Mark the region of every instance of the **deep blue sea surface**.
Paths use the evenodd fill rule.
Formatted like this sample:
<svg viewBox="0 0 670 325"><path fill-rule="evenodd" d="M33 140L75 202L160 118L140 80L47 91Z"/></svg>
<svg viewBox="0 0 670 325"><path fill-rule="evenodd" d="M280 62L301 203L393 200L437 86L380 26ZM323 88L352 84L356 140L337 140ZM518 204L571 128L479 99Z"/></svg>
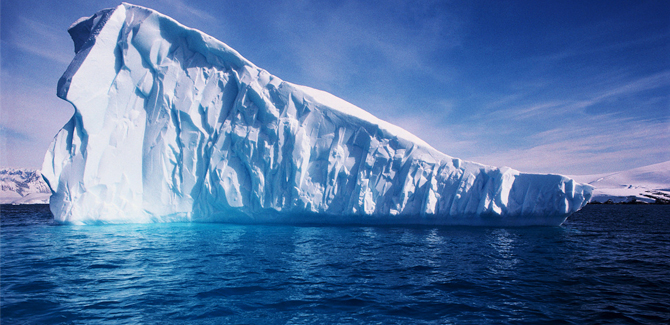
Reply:
<svg viewBox="0 0 670 325"><path fill-rule="evenodd" d="M166 224L67 226L54 224L47 206L1 206L0 321L4 324L182 324L535 324L670 323L670 206L590 205L569 218L562 227L496 228L472 227L368 227L354 226L320 227L207 224Z"/></svg>

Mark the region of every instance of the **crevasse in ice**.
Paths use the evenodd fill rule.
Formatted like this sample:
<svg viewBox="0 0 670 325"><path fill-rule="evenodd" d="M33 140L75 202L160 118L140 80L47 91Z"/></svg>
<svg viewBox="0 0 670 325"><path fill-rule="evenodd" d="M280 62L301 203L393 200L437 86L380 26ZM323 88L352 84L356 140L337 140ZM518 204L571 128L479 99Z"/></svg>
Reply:
<svg viewBox="0 0 670 325"><path fill-rule="evenodd" d="M105 223L185 221L259 223L463 224L558 225L589 201L592 188L560 175L525 174L509 168L497 168L460 160L439 152L412 134L326 92L285 82L250 62L222 42L147 8L125 4L76 21L69 30L75 45L76 56L58 83L58 95L74 105L75 114L57 135L45 157L42 173L52 190L50 205L56 221L70 223Z"/></svg>

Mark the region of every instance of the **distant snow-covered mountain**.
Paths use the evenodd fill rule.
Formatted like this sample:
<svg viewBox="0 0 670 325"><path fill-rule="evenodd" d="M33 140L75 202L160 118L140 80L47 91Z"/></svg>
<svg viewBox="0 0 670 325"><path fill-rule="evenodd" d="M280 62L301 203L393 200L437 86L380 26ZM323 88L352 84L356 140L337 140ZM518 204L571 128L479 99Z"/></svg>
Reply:
<svg viewBox="0 0 670 325"><path fill-rule="evenodd" d="M51 193L50 189L43 179L39 170L27 169L0 168L0 204L48 204Z"/></svg>
<svg viewBox="0 0 670 325"><path fill-rule="evenodd" d="M614 203L623 202L629 202L633 200L652 203L659 199L661 200L670 201L670 161L660 163L619 172L602 174L570 176L572 178L581 183L586 183L595 187L591 201L603 203L611 199Z"/></svg>

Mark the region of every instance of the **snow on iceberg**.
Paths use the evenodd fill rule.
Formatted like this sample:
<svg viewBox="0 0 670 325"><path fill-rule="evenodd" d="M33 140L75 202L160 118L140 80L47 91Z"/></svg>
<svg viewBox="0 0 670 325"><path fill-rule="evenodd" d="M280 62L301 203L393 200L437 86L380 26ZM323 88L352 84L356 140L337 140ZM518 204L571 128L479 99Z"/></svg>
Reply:
<svg viewBox="0 0 670 325"><path fill-rule="evenodd" d="M438 152L416 136L326 92L288 83L255 66L227 45L199 31L184 26L166 16L149 9L125 3L76 22L68 29L75 44L76 56L58 83L58 95L74 105L75 114L56 136L44 159L43 174L53 192L50 205L56 221L70 223L108 223L185 221L255 223L459 224L468 225L558 225L589 201L592 188L560 175L536 175L464 161Z"/></svg>

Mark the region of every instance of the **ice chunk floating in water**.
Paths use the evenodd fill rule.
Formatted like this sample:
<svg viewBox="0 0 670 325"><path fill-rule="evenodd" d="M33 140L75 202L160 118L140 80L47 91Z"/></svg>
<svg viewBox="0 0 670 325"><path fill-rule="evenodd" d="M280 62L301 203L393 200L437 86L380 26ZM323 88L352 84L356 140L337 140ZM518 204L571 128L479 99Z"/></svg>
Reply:
<svg viewBox="0 0 670 325"><path fill-rule="evenodd" d="M592 188L559 175L535 175L463 161L440 153L414 135L328 93L283 81L254 65L230 47L197 30L190 29L153 10L125 4L76 21L69 29L77 54L58 84L58 96L72 103L76 113L55 138L45 158L43 173L53 192L50 203L56 221L69 223L194 221L312 223L515 225L558 225L589 201Z"/></svg>

